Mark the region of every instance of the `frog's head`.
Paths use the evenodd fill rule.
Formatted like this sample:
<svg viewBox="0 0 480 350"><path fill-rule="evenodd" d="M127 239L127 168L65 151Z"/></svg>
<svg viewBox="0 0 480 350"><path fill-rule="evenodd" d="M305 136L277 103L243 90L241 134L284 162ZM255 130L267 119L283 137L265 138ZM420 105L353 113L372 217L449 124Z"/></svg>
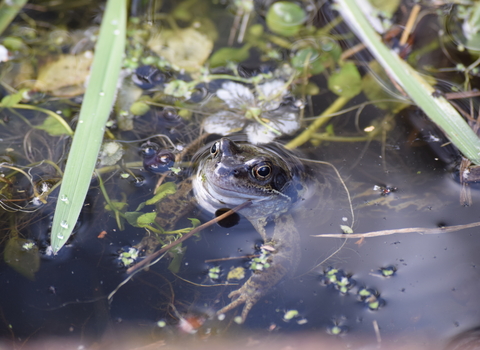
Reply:
<svg viewBox="0 0 480 350"><path fill-rule="evenodd" d="M194 193L201 207L208 211L213 212L221 208L232 208L248 200L253 203L248 207L248 212L243 211L245 216L267 216L272 214L285 212L297 201L299 194L303 189L299 174L303 168L302 163L280 145L254 145L244 142L235 142L227 138L223 138L210 145L208 149L201 152L196 156L198 160L197 171L193 181Z"/></svg>

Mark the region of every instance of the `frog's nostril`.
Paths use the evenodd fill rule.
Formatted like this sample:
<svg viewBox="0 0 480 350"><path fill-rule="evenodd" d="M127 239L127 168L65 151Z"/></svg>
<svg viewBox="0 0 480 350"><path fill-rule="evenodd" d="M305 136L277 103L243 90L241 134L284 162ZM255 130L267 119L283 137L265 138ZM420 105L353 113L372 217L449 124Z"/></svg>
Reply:
<svg viewBox="0 0 480 350"><path fill-rule="evenodd" d="M232 175L233 173L233 176L237 177L240 173L238 170L233 170Z"/></svg>

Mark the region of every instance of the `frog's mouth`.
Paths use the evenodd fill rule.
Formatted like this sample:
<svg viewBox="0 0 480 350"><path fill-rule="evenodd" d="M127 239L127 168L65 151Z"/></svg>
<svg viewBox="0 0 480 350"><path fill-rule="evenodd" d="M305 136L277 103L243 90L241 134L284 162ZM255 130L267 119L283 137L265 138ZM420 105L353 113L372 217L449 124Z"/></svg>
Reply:
<svg viewBox="0 0 480 350"><path fill-rule="evenodd" d="M230 188L226 188L213 183L209 181L208 176L203 178L197 175L193 181L193 187L196 199L201 207L210 212L213 213L217 210L223 208L232 208L241 204L247 201L250 201L254 204L263 201L268 200L270 196L258 195L251 193L243 193Z"/></svg>

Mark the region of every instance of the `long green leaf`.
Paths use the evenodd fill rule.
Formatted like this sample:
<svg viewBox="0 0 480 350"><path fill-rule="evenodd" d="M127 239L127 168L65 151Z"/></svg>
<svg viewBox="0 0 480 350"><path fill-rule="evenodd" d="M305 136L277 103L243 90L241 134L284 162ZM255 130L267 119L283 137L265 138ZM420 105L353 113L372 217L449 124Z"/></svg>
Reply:
<svg viewBox="0 0 480 350"><path fill-rule="evenodd" d="M358 0L337 0L338 9L346 22L367 47L377 60L389 74L404 90L415 103L419 107L426 113L429 118L441 128L452 143L469 159L476 164L480 164L480 140L462 117L445 98L434 96L435 89L430 85L410 66L395 53L384 45L380 37L373 29L363 13L358 3Z"/></svg>
<svg viewBox="0 0 480 350"><path fill-rule="evenodd" d="M0 5L0 34L4 33L3 32L27 2L27 0L12 0L8 1L4 0Z"/></svg>
<svg viewBox="0 0 480 350"><path fill-rule="evenodd" d="M86 91L80 113L79 121L76 129L68 159L56 207L51 234L51 247L55 255L68 239L77 221L89 188L104 133L104 127L112 108L116 92L118 79L122 63L125 45L127 7L126 0L108 0L100 30L99 38L96 45L89 83Z"/></svg>

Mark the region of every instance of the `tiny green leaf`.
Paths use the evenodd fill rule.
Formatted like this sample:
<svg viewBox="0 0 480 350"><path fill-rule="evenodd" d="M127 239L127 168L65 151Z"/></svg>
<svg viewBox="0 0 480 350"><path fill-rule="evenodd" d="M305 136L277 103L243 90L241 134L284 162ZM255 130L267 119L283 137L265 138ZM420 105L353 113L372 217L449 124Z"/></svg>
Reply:
<svg viewBox="0 0 480 350"><path fill-rule="evenodd" d="M285 319L283 320L290 320L299 315L299 312L296 310L288 310L285 314L283 318Z"/></svg>
<svg viewBox="0 0 480 350"><path fill-rule="evenodd" d="M154 197L150 199L145 202L146 205L152 205L157 203L167 196L175 193L177 189L176 184L172 182L166 182L159 187L157 193Z"/></svg>
<svg viewBox="0 0 480 350"><path fill-rule="evenodd" d="M200 225L201 222L199 222L201 221L195 218L188 218L189 221L190 219L192 226L192 228L195 228Z"/></svg>

